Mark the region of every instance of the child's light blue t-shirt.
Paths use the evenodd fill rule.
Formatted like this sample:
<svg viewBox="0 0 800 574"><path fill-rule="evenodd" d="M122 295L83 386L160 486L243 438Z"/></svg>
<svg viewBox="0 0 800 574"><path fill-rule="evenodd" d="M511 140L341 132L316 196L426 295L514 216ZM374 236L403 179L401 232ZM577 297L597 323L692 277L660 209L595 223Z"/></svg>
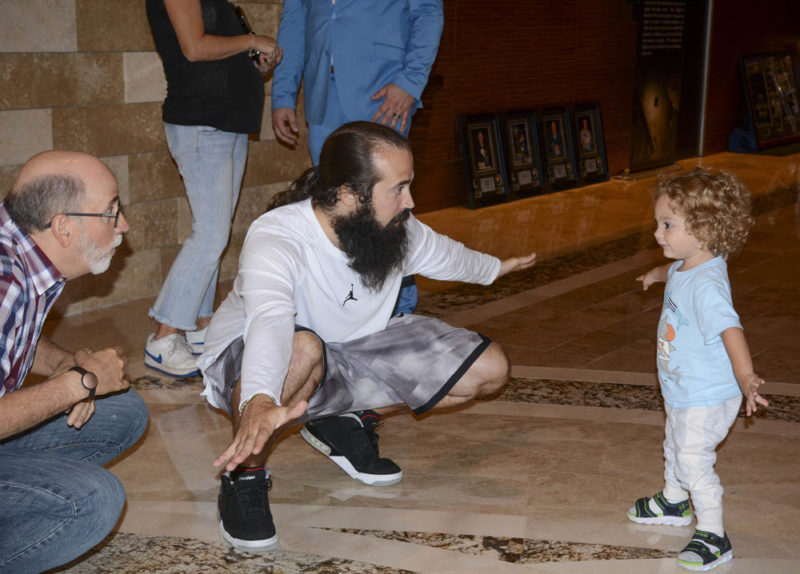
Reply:
<svg viewBox="0 0 800 574"><path fill-rule="evenodd" d="M718 404L741 394L730 360L721 337L723 331L732 327L742 327L739 318L733 307L726 261L720 257L715 258L688 271L677 271L683 261L677 261L669 268L661 317L659 321L657 343L657 367L663 398L669 404L676 407L707 406Z"/></svg>

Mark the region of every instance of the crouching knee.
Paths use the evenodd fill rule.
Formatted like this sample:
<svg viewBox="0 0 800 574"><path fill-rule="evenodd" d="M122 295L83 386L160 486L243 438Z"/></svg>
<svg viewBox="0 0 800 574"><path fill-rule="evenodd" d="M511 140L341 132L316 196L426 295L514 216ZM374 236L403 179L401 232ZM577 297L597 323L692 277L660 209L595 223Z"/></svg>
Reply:
<svg viewBox="0 0 800 574"><path fill-rule="evenodd" d="M501 345L493 342L487 348L478 360L480 368L481 380L477 388L476 398L481 398L495 394L499 392L504 388L508 381L510 373L510 362L505 351Z"/></svg>
<svg viewBox="0 0 800 574"><path fill-rule="evenodd" d="M71 545L81 550L81 554L94 546L104 539L112 530L116 524L123 510L126 498L125 490L119 479L110 472L100 467L86 468L82 476L84 496L79 492L74 493L76 498L80 496L79 503L75 505L78 509L74 518L74 531L77 537Z"/></svg>

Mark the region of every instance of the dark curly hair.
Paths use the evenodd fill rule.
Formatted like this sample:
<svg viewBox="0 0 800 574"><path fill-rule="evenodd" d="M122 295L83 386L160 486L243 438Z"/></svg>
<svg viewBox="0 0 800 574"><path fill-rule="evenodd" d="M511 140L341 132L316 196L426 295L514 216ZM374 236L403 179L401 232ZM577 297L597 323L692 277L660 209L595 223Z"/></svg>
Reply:
<svg viewBox="0 0 800 574"><path fill-rule="evenodd" d="M666 196L672 209L684 217L687 229L711 253L725 258L739 251L744 244L754 221L751 212L751 194L733 173L702 168L697 168L688 173L658 180L654 194L654 201L662 196Z"/></svg>

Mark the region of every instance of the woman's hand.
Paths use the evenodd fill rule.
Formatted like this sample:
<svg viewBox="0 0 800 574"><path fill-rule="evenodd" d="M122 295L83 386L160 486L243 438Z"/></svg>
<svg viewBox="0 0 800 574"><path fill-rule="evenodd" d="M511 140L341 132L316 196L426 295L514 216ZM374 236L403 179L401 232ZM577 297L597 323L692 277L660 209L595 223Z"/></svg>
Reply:
<svg viewBox="0 0 800 574"><path fill-rule="evenodd" d="M278 66L282 59L283 53L283 48L278 47L268 52L261 51L258 58L258 62L253 62L262 74L266 74Z"/></svg>

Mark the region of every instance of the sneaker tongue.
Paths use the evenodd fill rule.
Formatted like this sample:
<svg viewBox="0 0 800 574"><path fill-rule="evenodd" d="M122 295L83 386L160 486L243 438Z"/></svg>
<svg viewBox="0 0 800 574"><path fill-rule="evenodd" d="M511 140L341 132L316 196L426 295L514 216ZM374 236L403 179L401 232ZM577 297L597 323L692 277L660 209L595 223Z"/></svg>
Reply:
<svg viewBox="0 0 800 574"><path fill-rule="evenodd" d="M266 480L266 471L262 468L258 469L250 470L235 470L230 473L231 480L235 482L243 481L244 482L251 481Z"/></svg>
<svg viewBox="0 0 800 574"><path fill-rule="evenodd" d="M371 431L375 429L379 424L381 419L379 415L373 411L361 411L357 413L359 417L364 428Z"/></svg>

